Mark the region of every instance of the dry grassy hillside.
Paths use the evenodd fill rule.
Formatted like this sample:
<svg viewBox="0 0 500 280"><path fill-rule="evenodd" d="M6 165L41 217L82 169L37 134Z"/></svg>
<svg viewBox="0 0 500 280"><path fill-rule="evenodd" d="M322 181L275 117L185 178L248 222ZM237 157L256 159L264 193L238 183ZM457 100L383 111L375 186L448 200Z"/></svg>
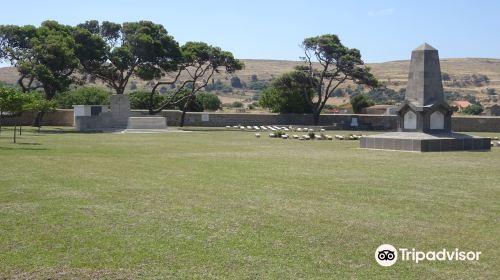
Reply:
<svg viewBox="0 0 500 280"><path fill-rule="evenodd" d="M467 75L485 75L490 79L489 83L478 86L474 85L468 85L460 87L455 86L450 82L444 82L445 90L457 92L461 94L470 94L474 95L480 99L486 99L485 88L493 88L500 93L500 59L466 58L457 58L455 59L445 59L441 60L441 65L442 71L448 73L451 79L460 79ZM266 60L244 59L245 68L235 74L244 82L249 83L252 75L257 75L258 80L269 80L283 73L291 70L302 62L298 61ZM409 60L403 61L395 61L380 63L368 64L377 78L391 88L397 89L406 86L409 64ZM253 95L253 91L241 89L233 91L233 94L221 94L224 101L230 102L236 100L247 100ZM17 76L15 68L0 68L0 81L11 83L15 83ZM214 76L215 80L220 79L224 84L229 84L230 75L222 74ZM139 89L148 87L144 81L134 80Z"/></svg>
<svg viewBox="0 0 500 280"><path fill-rule="evenodd" d="M441 71L449 74L453 78L459 78L467 75L480 74L488 76L490 83L481 87L472 86L464 88L449 87L445 81L445 88L451 90L456 90L459 92L467 92L469 91L479 93L484 87L495 88L500 92L500 59L466 58L458 58L454 59L445 59L441 60ZM301 63L296 61L260 60L244 60L245 64L245 69L236 74L247 82L252 74L256 74L260 78L265 79L269 79L280 74L293 69L293 67ZM387 83L389 87L404 87L407 81L409 65L409 59L402 61L393 61L381 63L368 64L375 76L380 80Z"/></svg>

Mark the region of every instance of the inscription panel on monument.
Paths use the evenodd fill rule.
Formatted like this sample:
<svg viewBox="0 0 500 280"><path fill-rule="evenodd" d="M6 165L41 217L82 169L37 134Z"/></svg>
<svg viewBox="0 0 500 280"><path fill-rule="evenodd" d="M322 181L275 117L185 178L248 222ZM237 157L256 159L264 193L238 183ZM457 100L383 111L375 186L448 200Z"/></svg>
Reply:
<svg viewBox="0 0 500 280"><path fill-rule="evenodd" d="M444 114L439 111L434 111L430 116L430 129L444 129Z"/></svg>
<svg viewBox="0 0 500 280"><path fill-rule="evenodd" d="M416 114L412 111L409 111L405 113L404 118L404 128L407 129L416 129L417 125L417 118Z"/></svg>

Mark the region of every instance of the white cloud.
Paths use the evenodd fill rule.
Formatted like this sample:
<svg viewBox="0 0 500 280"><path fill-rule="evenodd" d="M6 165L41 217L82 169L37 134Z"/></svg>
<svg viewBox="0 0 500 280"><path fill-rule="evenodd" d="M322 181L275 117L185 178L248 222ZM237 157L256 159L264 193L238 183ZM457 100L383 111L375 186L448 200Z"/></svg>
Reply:
<svg viewBox="0 0 500 280"><path fill-rule="evenodd" d="M395 10L394 8L384 8L386 9L382 9L376 10L368 11L368 15L371 16L387 16L392 14L396 11Z"/></svg>

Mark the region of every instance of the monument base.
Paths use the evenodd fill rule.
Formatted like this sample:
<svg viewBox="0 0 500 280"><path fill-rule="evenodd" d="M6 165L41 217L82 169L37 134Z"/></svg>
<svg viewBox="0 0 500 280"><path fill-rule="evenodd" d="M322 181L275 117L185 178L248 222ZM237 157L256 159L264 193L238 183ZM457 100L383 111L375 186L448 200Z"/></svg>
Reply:
<svg viewBox="0 0 500 280"><path fill-rule="evenodd" d="M377 135L367 136L360 139L360 147L368 149L398 150L401 151L426 152L460 151L489 151L491 148L491 139L489 138L472 136L464 134L454 133L432 134L417 132L391 132Z"/></svg>
<svg viewBox="0 0 500 280"><path fill-rule="evenodd" d="M165 117L129 117L128 120L127 129L166 129L167 127L167 122Z"/></svg>
<svg viewBox="0 0 500 280"><path fill-rule="evenodd" d="M127 128L128 119L130 116L130 103L128 95L120 94L111 95L110 102L110 107L112 123L113 128Z"/></svg>

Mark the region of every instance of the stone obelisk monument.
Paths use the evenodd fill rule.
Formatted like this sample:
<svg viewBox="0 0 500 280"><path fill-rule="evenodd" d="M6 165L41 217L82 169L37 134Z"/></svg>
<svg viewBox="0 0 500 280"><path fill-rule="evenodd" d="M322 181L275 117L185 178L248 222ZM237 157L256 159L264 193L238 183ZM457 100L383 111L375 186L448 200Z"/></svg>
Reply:
<svg viewBox="0 0 500 280"><path fill-rule="evenodd" d="M451 132L451 116L453 111L444 98L438 51L429 45L425 43L412 51L408 81L406 91L405 100L398 111L400 131L415 131L432 133L441 132Z"/></svg>
<svg viewBox="0 0 500 280"><path fill-rule="evenodd" d="M452 110L445 100L444 96L438 51L429 44L425 43L412 51L407 87L404 101L398 109L398 132L388 133L361 138L361 148L415 151L419 152L438 151L490 150L490 138L484 138L455 133L451 133L451 120Z"/></svg>

